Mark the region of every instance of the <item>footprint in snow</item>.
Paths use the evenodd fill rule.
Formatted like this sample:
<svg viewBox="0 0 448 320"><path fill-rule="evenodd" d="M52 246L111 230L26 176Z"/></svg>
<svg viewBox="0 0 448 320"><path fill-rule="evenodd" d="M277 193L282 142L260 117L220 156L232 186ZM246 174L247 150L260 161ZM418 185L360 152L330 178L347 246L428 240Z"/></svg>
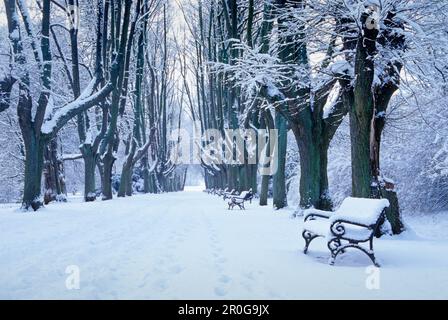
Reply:
<svg viewBox="0 0 448 320"><path fill-rule="evenodd" d="M212 243L211 246L214 251L215 251L214 254L217 253L219 253L223 250L222 247L219 246L219 245Z"/></svg>
<svg viewBox="0 0 448 320"><path fill-rule="evenodd" d="M231 279L230 277L226 275L222 275L219 279L220 282L224 283L228 283L232 280Z"/></svg>
<svg viewBox="0 0 448 320"><path fill-rule="evenodd" d="M214 289L216 295L221 296L221 297L226 295L227 294L227 290L221 287L216 287L215 290Z"/></svg>
<svg viewBox="0 0 448 320"><path fill-rule="evenodd" d="M161 291L162 291L166 290L168 286L167 281L166 279L159 279L153 283L153 287L158 290Z"/></svg>
<svg viewBox="0 0 448 320"><path fill-rule="evenodd" d="M150 277L152 276L150 275L152 274L148 273L147 274L146 273L141 281L141 284L137 286L140 288L142 288L146 286Z"/></svg>
<svg viewBox="0 0 448 320"><path fill-rule="evenodd" d="M228 260L226 258L222 257L220 258L219 258L216 260L218 264L222 264L226 262Z"/></svg>
<svg viewBox="0 0 448 320"><path fill-rule="evenodd" d="M168 270L169 272L174 274L178 274L184 270L185 269L181 266L179 265L175 265L171 267Z"/></svg>

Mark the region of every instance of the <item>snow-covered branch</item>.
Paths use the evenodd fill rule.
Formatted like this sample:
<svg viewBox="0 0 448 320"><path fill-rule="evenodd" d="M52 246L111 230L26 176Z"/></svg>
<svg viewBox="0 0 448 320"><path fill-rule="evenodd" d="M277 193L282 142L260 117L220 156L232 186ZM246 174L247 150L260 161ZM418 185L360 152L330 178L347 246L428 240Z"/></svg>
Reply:
<svg viewBox="0 0 448 320"><path fill-rule="evenodd" d="M51 119L44 122L41 130L43 134L53 136L70 120L79 114L98 104L106 98L112 91L114 87L113 82L108 82L105 86L95 93L92 93L98 84L98 80L96 78L91 81L89 85L81 95L81 96L74 101L66 105L55 112Z"/></svg>

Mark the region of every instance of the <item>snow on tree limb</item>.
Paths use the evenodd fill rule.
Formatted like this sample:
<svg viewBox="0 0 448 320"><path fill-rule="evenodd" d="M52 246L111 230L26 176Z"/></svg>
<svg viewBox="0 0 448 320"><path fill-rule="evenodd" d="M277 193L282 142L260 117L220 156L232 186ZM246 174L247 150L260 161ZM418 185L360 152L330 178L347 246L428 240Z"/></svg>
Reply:
<svg viewBox="0 0 448 320"><path fill-rule="evenodd" d="M54 136L68 121L80 113L87 110L92 107L96 105L104 99L110 94L114 87L113 83L109 82L101 89L97 93L91 94L98 84L98 80L96 78L91 81L89 85L81 95L79 98L56 111L51 120L45 121L41 128L41 132L46 135Z"/></svg>

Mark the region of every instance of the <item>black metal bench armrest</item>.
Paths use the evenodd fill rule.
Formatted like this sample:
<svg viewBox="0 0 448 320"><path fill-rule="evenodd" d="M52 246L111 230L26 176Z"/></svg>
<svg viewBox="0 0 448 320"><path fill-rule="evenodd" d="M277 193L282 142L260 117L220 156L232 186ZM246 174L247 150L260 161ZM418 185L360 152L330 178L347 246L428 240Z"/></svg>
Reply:
<svg viewBox="0 0 448 320"><path fill-rule="evenodd" d="M325 214L319 213L310 213L306 215L304 219L304 222L311 220L316 220L316 218L329 219L330 217L330 216Z"/></svg>
<svg viewBox="0 0 448 320"><path fill-rule="evenodd" d="M346 219L340 218L342 219L337 218L339 219L335 219L332 223L332 225L339 223L342 223L356 226L363 227L368 229L372 229L375 227L376 223L374 224L368 225L351 221Z"/></svg>
<svg viewBox="0 0 448 320"><path fill-rule="evenodd" d="M304 211L304 221L307 221L311 219L320 218L327 219L331 217L334 213L335 212L330 211L326 211L312 208Z"/></svg>
<svg viewBox="0 0 448 320"><path fill-rule="evenodd" d="M347 220L348 219L336 219L331 223L330 227L330 231L333 236L340 237L344 236L346 232L346 230L345 226L348 225L356 226L364 228L371 231L371 233L370 237L373 237L372 236L375 231L376 227L376 223L372 225L368 225Z"/></svg>

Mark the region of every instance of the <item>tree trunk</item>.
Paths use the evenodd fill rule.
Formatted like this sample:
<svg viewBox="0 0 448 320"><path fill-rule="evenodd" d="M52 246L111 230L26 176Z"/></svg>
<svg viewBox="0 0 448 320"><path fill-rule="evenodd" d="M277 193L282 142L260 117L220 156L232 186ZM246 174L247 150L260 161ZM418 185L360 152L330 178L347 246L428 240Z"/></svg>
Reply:
<svg viewBox="0 0 448 320"><path fill-rule="evenodd" d="M352 181L352 194L354 197L369 198L371 194L371 190L372 176L370 162L370 120L360 117L354 111L350 111L350 124L351 146Z"/></svg>
<svg viewBox="0 0 448 320"><path fill-rule="evenodd" d="M322 210L333 210L333 203L330 196L329 192L328 173L327 169L328 167L328 154L329 142L323 142L319 150L320 167L319 176L320 199L319 208Z"/></svg>
<svg viewBox="0 0 448 320"><path fill-rule="evenodd" d="M270 175L262 175L261 180L260 200L259 201L260 206L266 206L268 202L268 193L269 187ZM272 129L274 125L272 117L270 111L263 111L260 116L260 129L268 129ZM265 148L265 156L268 157L271 155L270 144L270 140L265 143L266 150ZM267 131L269 134L269 130ZM258 143L261 144L261 142Z"/></svg>
<svg viewBox="0 0 448 320"><path fill-rule="evenodd" d="M283 86L288 89L283 92L289 101L280 105L282 114L289 115L290 125L293 131L299 148L301 173L300 182L300 207L305 208L314 207L318 209L331 209L331 202L328 198L328 182L326 170L326 156L328 144L323 142L331 139L331 135L326 133L326 126L323 117L323 109L333 85L331 81L317 90L313 93L311 80L311 70L306 42L305 25L298 26L296 34L292 35L287 31L291 20L295 19L290 9L289 13L284 15L280 14L277 19L280 35L278 40L279 46L279 58L288 69L290 80L285 80ZM305 9L306 2L302 0L287 1L283 0L277 0L278 9L293 8L299 12ZM299 76L294 66L299 65L306 70L304 75ZM294 80L301 85L292 84Z"/></svg>
<svg viewBox="0 0 448 320"><path fill-rule="evenodd" d="M123 164L122 171L120 177L120 182L119 189L117 195L117 197L125 197L126 193L127 183L128 182L130 166L129 162L129 156L128 154L125 161Z"/></svg>
<svg viewBox="0 0 448 320"><path fill-rule="evenodd" d="M102 194L102 199L105 200L110 200L113 198L112 185L112 177L113 165L115 161L115 157L107 152L103 158L103 180L102 187L103 185Z"/></svg>
<svg viewBox="0 0 448 320"><path fill-rule="evenodd" d="M148 168L148 157L147 155L142 158L141 165L143 169L142 168L142 172L144 183L144 193L149 193L150 191L150 176Z"/></svg>
<svg viewBox="0 0 448 320"><path fill-rule="evenodd" d="M247 167L247 174L248 188L251 189L252 189L253 193L257 193L257 187L258 189L257 182L257 165L255 164L248 164Z"/></svg>
<svg viewBox="0 0 448 320"><path fill-rule="evenodd" d="M278 144L277 142L278 153L277 164L278 162L277 170L273 177L273 204L274 208L279 209L283 208L287 206L286 185L285 169L286 163L287 139L287 132L288 130L287 125L287 120L281 115L279 111L276 111L275 120L275 127L278 131Z"/></svg>
<svg viewBox="0 0 448 320"><path fill-rule="evenodd" d="M128 175L126 183L126 191L125 189L126 196L132 196L133 192L133 187L132 189L133 183L133 179L132 181L133 173L133 166L131 166L128 171Z"/></svg>
<svg viewBox="0 0 448 320"><path fill-rule="evenodd" d="M299 148L301 173L300 180L300 206L303 208L308 208L312 207L323 210L332 210L332 203L328 195L327 158L328 149L326 144L322 142L323 136L311 137L311 130L305 130L305 128L294 125L292 127ZM306 139L301 135L308 131L308 136Z"/></svg>
<svg viewBox="0 0 448 320"><path fill-rule="evenodd" d="M119 190L117 196L119 197L123 197L132 195L132 160L133 158L130 154L123 165L120 181L120 185Z"/></svg>
<svg viewBox="0 0 448 320"><path fill-rule="evenodd" d="M376 51L376 39L378 35L378 30L374 28L373 29L366 25L368 17L368 13L363 13L361 19L363 30L362 34L358 38L356 49L355 74L356 78L353 94L354 103L350 110L351 157L352 169L352 196L367 198L371 196L372 177L374 176L371 165L372 161L370 145L371 131L371 123L374 116L374 102L372 86L374 78L374 63L373 58Z"/></svg>
<svg viewBox="0 0 448 320"><path fill-rule="evenodd" d="M111 100L109 126L101 144L100 152L103 156L103 192L102 200L109 200L113 198L112 187L112 177L113 165L115 161L115 155L120 141L118 137L117 129L118 123L118 118L122 111L120 106L125 104L127 95L127 86L124 86L126 76L129 69L129 54L134 33L129 34L129 28L132 4L132 0L126 0L122 3L124 7L123 20L121 24L121 14L116 16L117 22L111 25L116 28L117 36L115 36L118 66L118 77L116 81ZM121 27L121 33L120 37L118 36L120 25ZM121 6L121 2L116 3ZM119 12L122 11L120 7Z"/></svg>
<svg viewBox="0 0 448 320"><path fill-rule="evenodd" d="M381 193L382 197L389 200L390 206L386 210L386 219L390 222L392 229L392 234L400 234L405 229L402 221L401 220L400 211L397 193L393 190L385 188L381 188Z"/></svg>
<svg viewBox="0 0 448 320"><path fill-rule="evenodd" d="M85 181L84 190L84 200L87 202L91 202L96 200L96 183L95 178L96 162L96 158L91 149L92 148L83 148L85 152L82 152L84 163L85 172L84 183Z"/></svg>
<svg viewBox="0 0 448 320"><path fill-rule="evenodd" d="M44 198L44 204L47 204L53 201L66 201L66 195L65 180L63 176L63 163L58 159L57 152L57 141L54 137L46 146L44 149L44 169L43 171L45 179Z"/></svg>
<svg viewBox="0 0 448 320"><path fill-rule="evenodd" d="M261 206L267 206L268 202L268 194L269 182L270 176L268 175L263 175L262 177L260 193L259 204Z"/></svg>
<svg viewBox="0 0 448 320"><path fill-rule="evenodd" d="M117 197L125 197L126 195L126 190L128 182L129 176L129 166L127 165L123 165L123 166L120 178L120 184L119 189L117 195Z"/></svg>
<svg viewBox="0 0 448 320"><path fill-rule="evenodd" d="M41 181L43 166L43 159L45 144L46 143L39 138L37 138L33 131L29 133L28 139L24 139L25 143L25 164L24 189L22 207L27 210L31 207L35 211L39 209L42 205L42 202L40 198L41 194Z"/></svg>

